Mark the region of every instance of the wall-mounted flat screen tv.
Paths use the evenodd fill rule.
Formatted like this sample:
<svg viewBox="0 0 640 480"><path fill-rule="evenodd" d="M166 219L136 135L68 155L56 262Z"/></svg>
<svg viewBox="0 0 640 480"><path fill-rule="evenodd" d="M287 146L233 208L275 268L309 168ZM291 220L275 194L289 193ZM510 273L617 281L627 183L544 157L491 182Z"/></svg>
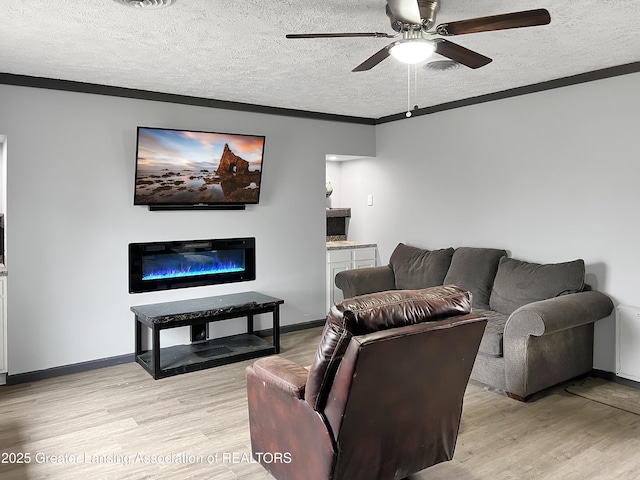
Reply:
<svg viewBox="0 0 640 480"><path fill-rule="evenodd" d="M135 180L134 204L152 207L173 206L217 206L255 204L259 203L265 140L264 136L193 131L159 128L137 127L137 154Z"/></svg>

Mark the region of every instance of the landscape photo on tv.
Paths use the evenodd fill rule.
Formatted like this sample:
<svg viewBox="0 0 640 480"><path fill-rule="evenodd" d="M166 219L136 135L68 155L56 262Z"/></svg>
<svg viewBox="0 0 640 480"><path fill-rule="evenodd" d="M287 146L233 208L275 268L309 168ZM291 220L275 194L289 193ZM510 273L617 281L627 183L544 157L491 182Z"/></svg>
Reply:
<svg viewBox="0 0 640 480"><path fill-rule="evenodd" d="M138 127L134 204L141 205L256 204L259 200L265 136L220 133L143 127Z"/></svg>

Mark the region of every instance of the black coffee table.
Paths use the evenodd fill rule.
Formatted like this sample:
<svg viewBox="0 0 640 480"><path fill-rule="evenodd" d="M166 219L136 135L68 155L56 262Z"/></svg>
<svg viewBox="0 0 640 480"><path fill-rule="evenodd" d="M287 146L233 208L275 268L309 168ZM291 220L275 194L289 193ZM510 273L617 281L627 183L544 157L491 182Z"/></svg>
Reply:
<svg viewBox="0 0 640 480"><path fill-rule="evenodd" d="M135 360L156 379L258 357L279 353L279 307L285 300L254 292L241 293L162 303L134 306L130 309L135 313ZM212 339L208 338L208 323L241 317L247 317L247 333ZM184 326L190 326L191 344L160 348L160 331ZM273 327L272 344L254 334L253 320L255 314L272 313L273 319ZM142 328L143 324L151 330L151 350L144 350L142 344Z"/></svg>

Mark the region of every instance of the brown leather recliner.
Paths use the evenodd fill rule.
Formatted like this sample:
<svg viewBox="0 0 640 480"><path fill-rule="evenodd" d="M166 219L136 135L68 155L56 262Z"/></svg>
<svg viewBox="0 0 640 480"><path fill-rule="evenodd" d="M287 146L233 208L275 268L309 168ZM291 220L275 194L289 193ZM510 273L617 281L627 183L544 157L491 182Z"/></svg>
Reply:
<svg viewBox="0 0 640 480"><path fill-rule="evenodd" d="M485 317L471 314L471 294L457 287L451 285L420 290L390 291L356 297L331 307L314 362L308 370L279 356L264 357L246 369L252 455L278 480L396 480L452 458L459 428L464 393L486 323Z"/></svg>

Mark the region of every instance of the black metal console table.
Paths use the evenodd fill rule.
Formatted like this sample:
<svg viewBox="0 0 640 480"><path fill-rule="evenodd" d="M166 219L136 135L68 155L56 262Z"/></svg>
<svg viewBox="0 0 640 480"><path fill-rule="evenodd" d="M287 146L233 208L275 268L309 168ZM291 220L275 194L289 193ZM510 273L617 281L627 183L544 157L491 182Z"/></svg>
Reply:
<svg viewBox="0 0 640 480"><path fill-rule="evenodd" d="M156 379L267 355L279 353L279 307L285 301L255 292L242 293L130 307L135 315L135 360ZM208 323L239 317L247 317L247 333L212 339L208 339ZM160 330L190 325L191 344L160 348ZM273 339L272 344L254 334L254 314L273 313ZM142 350L142 325L151 329L151 350Z"/></svg>

